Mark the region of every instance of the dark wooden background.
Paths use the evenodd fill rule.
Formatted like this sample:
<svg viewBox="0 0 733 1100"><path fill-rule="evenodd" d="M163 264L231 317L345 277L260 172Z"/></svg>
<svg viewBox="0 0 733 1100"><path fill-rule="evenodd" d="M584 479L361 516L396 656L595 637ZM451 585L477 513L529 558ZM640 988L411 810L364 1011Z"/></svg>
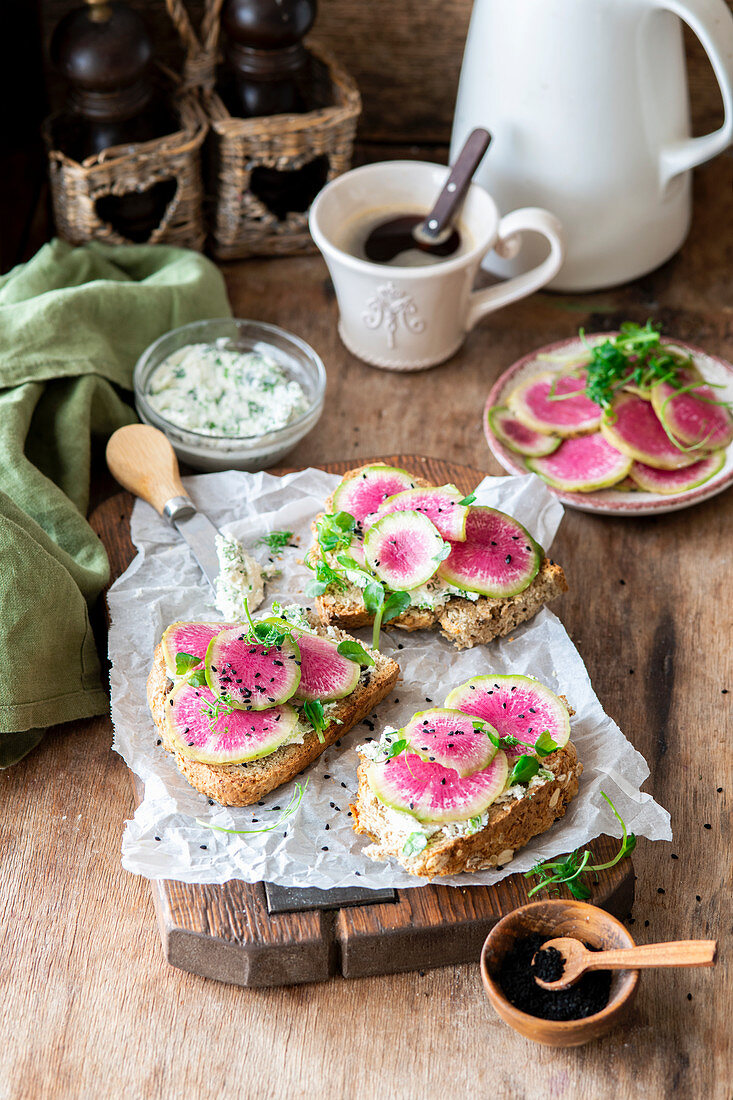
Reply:
<svg viewBox="0 0 733 1100"><path fill-rule="evenodd" d="M321 0L313 36L333 50L356 78L364 99L364 112L358 136L363 141L390 143L446 144L449 138L462 54L472 5L471 0ZM718 125L723 112L715 78L700 46L688 31L691 87L696 131L703 132ZM145 18L154 35L160 58L174 67L181 62L176 32L168 17L163 0L129 0ZM79 0L40 0L40 14L44 43L60 17L78 4ZM201 0L191 0L187 5L195 27L199 25L204 5ZM53 105L59 102L63 93L56 78L49 74L49 91Z"/></svg>

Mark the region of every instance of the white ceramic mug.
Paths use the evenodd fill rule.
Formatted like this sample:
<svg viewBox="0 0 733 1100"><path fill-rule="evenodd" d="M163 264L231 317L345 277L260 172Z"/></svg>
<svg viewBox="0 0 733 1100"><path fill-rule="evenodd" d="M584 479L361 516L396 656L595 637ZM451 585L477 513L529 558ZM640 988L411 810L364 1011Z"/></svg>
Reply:
<svg viewBox="0 0 733 1100"><path fill-rule="evenodd" d="M474 177L505 211L518 203L541 204L560 217L566 238L566 260L551 289L570 291L593 290L625 282L657 267L680 247L689 229L691 209L691 169L721 152L733 141L733 18L724 0L475 0L459 86L452 142L453 155L473 128L480 125L493 133L492 145ZM725 112L724 124L712 134L691 138L682 21L691 27L706 50L719 83ZM503 278L517 274L543 254L532 245L508 263L491 254L483 265Z"/></svg>
<svg viewBox="0 0 733 1100"><path fill-rule="evenodd" d="M440 191L450 169L425 162L399 161L366 165L337 177L320 192L311 207L309 223L312 237L324 257L333 281L340 311L339 334L350 352L370 364L385 369L412 371L434 366L453 356L476 323L491 312L528 295L548 283L559 270L564 254L559 220L545 210L535 208L519 209L500 218L493 199L475 183L470 186L458 222L465 242L457 255L421 268L375 264L344 250L345 227L371 212L389 217L397 213L428 212ZM550 245L549 255L531 270L505 282L480 290L472 290L481 261L492 248L504 256L517 254L524 231L541 234Z"/></svg>

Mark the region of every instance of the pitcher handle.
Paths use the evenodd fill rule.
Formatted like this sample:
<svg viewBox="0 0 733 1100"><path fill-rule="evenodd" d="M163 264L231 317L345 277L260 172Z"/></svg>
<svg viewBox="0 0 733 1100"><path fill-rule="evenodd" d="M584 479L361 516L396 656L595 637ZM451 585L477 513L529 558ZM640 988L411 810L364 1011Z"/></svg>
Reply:
<svg viewBox="0 0 733 1100"><path fill-rule="evenodd" d="M529 271L485 289L472 292L466 322L467 330L471 330L481 318L505 305L525 297L549 283L559 271L564 258L564 244L561 224L554 215L541 208L529 207L516 210L503 217L499 223L497 240L493 247L502 258L513 258L520 251L522 231L534 231L540 233L550 242L550 254L538 265Z"/></svg>
<svg viewBox="0 0 733 1100"><path fill-rule="evenodd" d="M709 160L727 148L733 141L733 16L724 0L654 0L655 6L674 13L690 27L700 41L711 63L720 88L725 114L723 125L717 130L705 135L670 143L661 150L661 182L664 187L676 176Z"/></svg>

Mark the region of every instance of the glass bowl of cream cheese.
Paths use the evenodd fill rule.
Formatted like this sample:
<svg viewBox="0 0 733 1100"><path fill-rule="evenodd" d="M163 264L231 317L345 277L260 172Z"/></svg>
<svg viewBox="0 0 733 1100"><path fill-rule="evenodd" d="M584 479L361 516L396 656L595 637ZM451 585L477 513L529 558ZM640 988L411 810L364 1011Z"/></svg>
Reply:
<svg viewBox="0 0 733 1100"><path fill-rule="evenodd" d="M273 325L244 319L216 319L191 323L168 332L147 348L134 367L133 379L136 407L141 420L165 432L180 460L196 469L208 471L231 469L254 471L275 465L314 427L322 414L326 384L326 371L318 354L300 338Z"/></svg>

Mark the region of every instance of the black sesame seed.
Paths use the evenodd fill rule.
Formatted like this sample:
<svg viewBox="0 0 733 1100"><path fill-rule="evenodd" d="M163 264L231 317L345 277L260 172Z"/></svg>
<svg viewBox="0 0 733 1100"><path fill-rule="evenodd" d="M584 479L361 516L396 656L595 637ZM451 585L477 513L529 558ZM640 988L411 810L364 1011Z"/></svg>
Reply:
<svg viewBox="0 0 733 1100"><path fill-rule="evenodd" d="M161 739L159 739L156 741L156 745L160 746L162 742Z"/></svg>
<svg viewBox="0 0 733 1100"><path fill-rule="evenodd" d="M691 1001L692 999L692 994L690 993L688 993L687 996L688 1001Z"/></svg>
<svg viewBox="0 0 733 1100"><path fill-rule="evenodd" d="M715 790L717 790L717 793L722 793L723 789L722 787L719 787Z"/></svg>
<svg viewBox="0 0 733 1100"><path fill-rule="evenodd" d="M677 860L679 858L677 854L673 853L672 852L671 857L673 860Z"/></svg>
<svg viewBox="0 0 733 1100"><path fill-rule="evenodd" d="M207 850L207 845L203 844L199 846L201 850Z"/></svg>
<svg viewBox="0 0 733 1100"><path fill-rule="evenodd" d="M645 927L649 927L650 922L648 919L644 921L644 925Z"/></svg>
<svg viewBox="0 0 733 1100"><path fill-rule="evenodd" d="M326 831L330 829L330 826L327 822L324 827Z"/></svg>
<svg viewBox="0 0 733 1100"><path fill-rule="evenodd" d="M666 892L664 888L659 887L657 890L658 894L662 894L662 896Z"/></svg>
<svg viewBox="0 0 733 1100"><path fill-rule="evenodd" d="M155 841L159 841L162 839L158 836L156 836L154 837Z"/></svg>
<svg viewBox="0 0 733 1100"><path fill-rule="evenodd" d="M701 902L701 897L700 895L696 895L696 900L697 902Z"/></svg>
<svg viewBox="0 0 733 1100"><path fill-rule="evenodd" d="M710 830L712 829L712 825L710 823L706 823L705 822L704 827L706 830Z"/></svg>
<svg viewBox="0 0 733 1100"><path fill-rule="evenodd" d="M324 846L320 849L323 851L327 851L329 850L327 846Z"/></svg>

